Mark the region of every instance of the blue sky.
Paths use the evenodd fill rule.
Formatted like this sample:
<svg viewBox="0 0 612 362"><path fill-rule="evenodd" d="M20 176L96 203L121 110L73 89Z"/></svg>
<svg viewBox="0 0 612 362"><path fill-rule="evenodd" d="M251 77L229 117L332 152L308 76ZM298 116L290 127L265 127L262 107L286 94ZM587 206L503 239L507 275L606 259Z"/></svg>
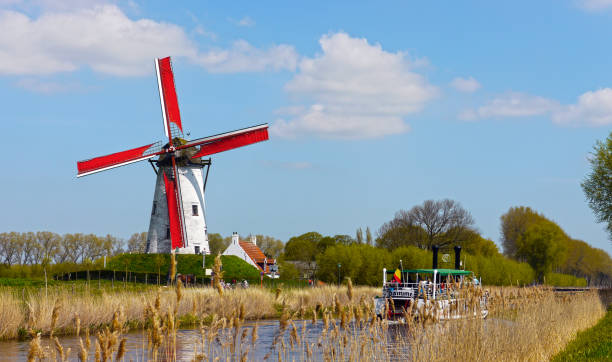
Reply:
<svg viewBox="0 0 612 362"><path fill-rule="evenodd" d="M271 125L271 141L215 155L207 190L207 219L210 232L272 235L283 240L313 229L324 234L354 234L356 228L369 226L374 232L397 211L433 199L452 198L472 213L482 234L499 242L499 217L512 206L528 205L560 224L569 235L612 253L612 246L586 204L579 184L589 170L587 158L596 140L605 138L612 129L612 51L608 45L612 35L612 0L513 2L388 2L382 5L346 1L291 4L284 2L184 2L171 6L167 2L37 1L4 0L0 2L0 91L3 107L0 131L4 137L5 165L0 184L0 230L110 233L122 237L147 229L155 178L150 166L143 162L76 180L76 161L150 143L164 138L153 58L172 55L183 127L196 138L267 122Z"/></svg>

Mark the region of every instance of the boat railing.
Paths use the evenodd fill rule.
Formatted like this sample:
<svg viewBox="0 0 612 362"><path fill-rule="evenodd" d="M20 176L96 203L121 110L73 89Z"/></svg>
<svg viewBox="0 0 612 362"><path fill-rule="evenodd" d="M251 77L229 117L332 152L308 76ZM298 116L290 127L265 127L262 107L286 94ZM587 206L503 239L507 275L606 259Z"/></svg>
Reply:
<svg viewBox="0 0 612 362"><path fill-rule="evenodd" d="M387 282L383 287L383 296L390 298L424 298L425 296L429 299L440 299L445 299L452 296L450 290L444 283L440 284L434 284L426 282L416 283L409 283ZM433 292L435 287L435 293Z"/></svg>

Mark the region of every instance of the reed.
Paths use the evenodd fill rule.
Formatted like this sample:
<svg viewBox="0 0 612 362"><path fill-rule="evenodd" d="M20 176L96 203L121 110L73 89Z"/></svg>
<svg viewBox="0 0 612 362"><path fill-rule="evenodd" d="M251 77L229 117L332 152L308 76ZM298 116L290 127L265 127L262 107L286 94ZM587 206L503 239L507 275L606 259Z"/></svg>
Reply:
<svg viewBox="0 0 612 362"><path fill-rule="evenodd" d="M351 299L348 287L329 287L285 290L277 299L275 291L259 288L227 290L221 297L214 288L184 289L176 284L175 288L164 288L139 294L129 292L104 295L92 302L90 297L75 298L69 293L51 292L47 301L28 300L36 317L42 310L48 314L47 320L34 318L34 327L43 326L50 328L54 305L63 305L57 311L56 331L68 332L77 312L88 336L88 328L99 323L107 325L96 334L94 360L118 359L137 356L137 360L173 360L177 358L177 325L180 315L196 313L199 318L199 336L193 342L195 360L254 360L252 352L261 342L257 326L244 325L242 320L280 317L277 334L266 348L269 352L268 359L289 360L361 360L384 361L397 360L430 361L465 360L475 361L512 360L547 361L565 346L578 332L594 325L605 314L605 308L597 292L586 292L569 295L560 295L547 288L535 287L526 288L502 287L485 290L471 286L453 286L465 304L454 308L472 308L477 306L483 293L487 293L490 315L486 321L478 318L441 322L431 308L420 310L409 308L403 311L407 318L403 324L391 325L381 321L374 315L372 297L378 290L353 286ZM128 351L124 335L128 321L140 321L148 338L147 347L140 351ZM31 341L30 355L33 359L62 357L61 348L42 348L39 335ZM312 312L313 323L320 323L321 328L309 335L306 320L295 320ZM88 360L89 341L86 348L81 340L80 360ZM98 320L88 313L89 303L97 303ZM16 296L0 294L0 300ZM27 324L27 318L23 317L20 323ZM417 312L419 319L411 318ZM319 314L323 321L316 322Z"/></svg>
<svg viewBox="0 0 612 362"><path fill-rule="evenodd" d="M203 316L209 316L215 314L220 318L228 318L236 312L241 320L251 320L277 318L280 316L278 306L284 304L288 312L293 314L298 311L332 306L334 293L343 305L349 304L346 287L329 287L285 290L277 300L275 291L265 288L233 289L225 290L221 296L215 288L184 288L180 282L173 288L163 287L158 290L150 289L135 291L118 289L99 292L95 294L86 292L75 294L68 288L51 288L27 293L24 301L20 292L8 288L0 289L0 339L13 339L19 337L19 330L26 330L40 331L43 336L50 335L78 334L83 328L98 329L107 325L116 330L119 321L135 328L143 328L148 318L143 309L143 303L155 303L158 310L166 311L171 307L178 321L187 316L193 317L192 324ZM370 299L379 291L369 287L354 287L355 296L366 296Z"/></svg>

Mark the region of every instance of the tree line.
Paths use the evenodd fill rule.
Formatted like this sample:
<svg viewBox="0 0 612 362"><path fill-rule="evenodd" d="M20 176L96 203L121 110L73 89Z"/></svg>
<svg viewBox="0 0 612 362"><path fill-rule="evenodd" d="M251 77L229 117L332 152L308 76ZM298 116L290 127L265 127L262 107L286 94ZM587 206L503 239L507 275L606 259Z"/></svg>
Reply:
<svg viewBox="0 0 612 362"><path fill-rule="evenodd" d="M380 283L382 268L396 268L401 260L405 268L420 268L431 267L431 248L435 245L441 249L441 267L454 267L451 262L442 261L446 253L452 262L452 249L456 244L463 247L463 267L483 277L487 284L525 284L555 280L567 284L577 283L583 277L589 285L606 285L612 283L612 259L605 251L591 247L588 243L569 237L559 225L529 207L512 207L500 217L502 254L494 242L480 234L470 213L454 200L436 200L428 200L409 209L398 211L392 219L381 226L373 237L369 227L357 229L354 237L343 234L326 236L314 231L292 237L285 243L271 236L256 235L258 245L268 257L278 259L282 278L316 278L328 282L335 282L339 278L350 277L355 283L376 285ZM77 233L60 235L52 232L0 233L0 263L9 267L13 265L78 264L91 263L103 256L112 256L124 252L145 253L147 232L135 233L126 241L111 235L101 236ZM208 235L211 253L215 255L223 252L231 241L231 237L212 232Z"/></svg>
<svg viewBox="0 0 612 362"><path fill-rule="evenodd" d="M471 214L456 201L446 199L437 201L428 200L407 210L399 210L392 219L381 226L373 243L370 237L364 239L362 229L357 229L354 239L347 235L324 236L316 232L310 232L288 239L281 257L281 275L315 277L328 282L337 281L338 277L351 277L355 282L367 284L378 284L382 278L379 274L383 267L395 268L401 259L405 268L431 267L432 259L431 249L433 245L439 246L441 255L449 254L452 261L453 245L462 246L464 267L483 277L488 284L527 284L546 281L573 285L583 279L590 285L609 285L612 281L612 260L606 252L592 247L585 242L571 238L555 223L528 207L513 207L500 217L503 253L500 252L495 242L480 235ZM446 267L454 267L451 262Z"/></svg>
<svg viewBox="0 0 612 362"><path fill-rule="evenodd" d="M62 235L47 231L38 232L10 232L0 233L0 262L6 266L19 265L29 265L59 263L82 263L88 260L92 261L106 255L108 256L123 252L123 240L111 235L99 236L92 234L70 233Z"/></svg>

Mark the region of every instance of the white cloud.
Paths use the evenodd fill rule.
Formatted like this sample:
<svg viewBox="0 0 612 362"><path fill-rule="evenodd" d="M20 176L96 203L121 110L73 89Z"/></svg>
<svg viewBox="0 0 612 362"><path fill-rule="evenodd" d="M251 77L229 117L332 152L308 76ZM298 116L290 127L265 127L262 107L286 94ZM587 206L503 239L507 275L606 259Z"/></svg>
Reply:
<svg viewBox="0 0 612 362"><path fill-rule="evenodd" d="M116 5L99 5L67 11L62 9L57 10L52 6L55 1L47 1L51 10L44 10L38 18L32 18L24 13L16 11L0 10L0 74L21 75L38 75L74 71L87 66L97 72L123 76L135 76L149 74L154 70L153 59L162 56L184 57L212 72L232 72L294 70L298 61L298 55L292 46L282 44L263 49L257 48L243 40L236 41L229 49L219 49L201 53L189 38L183 28L177 25L145 19L132 20ZM214 34L200 26L195 28L194 33L215 38Z"/></svg>
<svg viewBox="0 0 612 362"><path fill-rule="evenodd" d="M152 72L152 58L169 54L194 57L196 50L180 26L143 19L134 21L130 19L115 5L105 5L87 9L81 9L71 12L51 12L45 13L36 19L32 19L25 14L13 11L0 11L0 74L46 74L64 71L73 71L83 66L87 66L98 72L120 75L140 75Z"/></svg>
<svg viewBox="0 0 612 362"><path fill-rule="evenodd" d="M542 116L549 117L555 124L578 126L582 125L595 126L612 125L612 88L603 88L595 91L589 91L579 96L576 104L562 105L558 101L542 97L513 92L498 96L484 105L474 110L467 110L458 115L461 120L473 120L489 118L500 118Z"/></svg>
<svg viewBox="0 0 612 362"><path fill-rule="evenodd" d="M35 93L51 94L72 91L77 91L82 89L81 85L74 82L70 83L66 83L51 81L45 81L40 79L34 78L24 78L17 81L15 85L19 87Z"/></svg>
<svg viewBox="0 0 612 362"><path fill-rule="evenodd" d="M231 49L224 49L212 50L198 55L195 62L203 66L209 71L218 73L239 72L249 72L269 70L279 71L280 70L295 70L299 57L293 46L283 44L272 46L264 50L255 47L243 40L239 40L233 43Z"/></svg>
<svg viewBox="0 0 612 362"><path fill-rule="evenodd" d="M588 125L595 126L612 125L612 89L608 88L604 88L594 91L589 91L579 96L578 101L576 104L566 106L560 109L552 115L554 123L570 125Z"/></svg>
<svg viewBox="0 0 612 362"><path fill-rule="evenodd" d="M599 11L607 9L612 7L612 0L577 0L577 2L578 6L586 10L591 11Z"/></svg>
<svg viewBox="0 0 612 362"><path fill-rule="evenodd" d="M459 91L468 93L472 93L479 89L481 85L477 80L472 77L467 78L455 77L450 84L452 87Z"/></svg>
<svg viewBox="0 0 612 362"><path fill-rule="evenodd" d="M559 104L555 101L541 97L515 92L510 92L497 97L475 110L468 110L461 113L458 118L465 120L471 120L488 118L520 117L542 115L548 113L559 107Z"/></svg>
<svg viewBox="0 0 612 362"><path fill-rule="evenodd" d="M237 22L237 25L245 27L250 27L255 25L255 21L251 18L249 16L245 16Z"/></svg>
<svg viewBox="0 0 612 362"><path fill-rule="evenodd" d="M280 119L273 124L272 132L279 136L290 137L306 134L335 138L371 138L406 132L410 128L402 119L407 115L420 111L426 103L437 94L436 88L428 83L423 76L412 71L414 65L403 52L391 53L386 51L378 44L371 45L365 38L353 38L341 32L322 36L319 42L323 52L312 58L303 58L298 67L298 72L285 88L294 98L311 104L304 111L288 120Z"/></svg>

